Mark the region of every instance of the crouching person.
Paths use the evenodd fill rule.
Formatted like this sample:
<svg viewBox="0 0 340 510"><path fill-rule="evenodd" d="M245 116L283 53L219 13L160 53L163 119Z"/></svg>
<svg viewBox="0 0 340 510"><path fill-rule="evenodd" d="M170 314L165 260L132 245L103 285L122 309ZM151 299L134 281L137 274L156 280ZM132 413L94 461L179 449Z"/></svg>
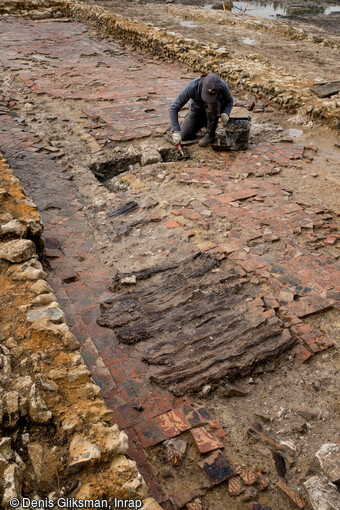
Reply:
<svg viewBox="0 0 340 510"><path fill-rule="evenodd" d="M208 75L193 79L180 93L177 98L173 101L169 111L170 115L171 128L173 141L176 145L182 141L194 139L197 133L202 127L206 127L206 133L204 137L199 143L203 147L215 142L215 134L219 117L220 115L224 127L228 122L233 105L233 98L227 84L215 73L209 73ZM180 125L178 119L178 112L190 99L189 112Z"/></svg>

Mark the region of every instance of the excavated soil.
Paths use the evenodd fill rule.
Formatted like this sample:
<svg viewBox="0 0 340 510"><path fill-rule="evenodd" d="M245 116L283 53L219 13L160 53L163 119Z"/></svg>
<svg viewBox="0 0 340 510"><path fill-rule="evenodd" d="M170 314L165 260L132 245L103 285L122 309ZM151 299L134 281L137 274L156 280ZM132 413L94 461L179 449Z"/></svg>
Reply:
<svg viewBox="0 0 340 510"><path fill-rule="evenodd" d="M201 42L210 43L216 43L244 56L252 54L259 56L266 62L279 67L283 72L300 78L304 77L305 86L310 86L314 81L333 80L339 75L339 62L337 57L340 43L339 26L339 13L332 16L317 16L313 17L295 16L289 19L283 18L275 20L217 10L203 8L203 5L211 2L177 1L170 4L156 1L146 2L128 2L123 4L115 0L90 0L84 3L99 5L112 12L174 31L186 37L197 39ZM302 37L299 33L300 28L309 36L319 43L308 40L298 40ZM288 31L294 29L295 33L288 35L278 32L278 27ZM334 42L335 48L329 46L330 41Z"/></svg>
<svg viewBox="0 0 340 510"><path fill-rule="evenodd" d="M206 204L208 193L217 186L196 177L187 183L179 182L181 174L203 168L212 171L211 162L223 165L228 156L195 146L186 148L190 160L177 161L173 148L159 135L111 142L95 136L106 122L88 116L90 98L62 98L30 89L10 66L3 67L2 93L12 101L11 107L19 126L43 140L40 149L60 166L60 177L73 182L86 201L85 212L89 238L93 239L104 269L110 269L111 279L104 296L96 296L103 303L100 324L114 329L121 344L134 344L139 333L141 341L130 349L132 363L145 359L150 365L151 380L174 391L193 393L192 401L209 409L220 422L229 441L225 451L227 458L255 470L258 466L271 484L270 491L255 493L256 500L277 510L297 508L276 486L278 479L273 462L270 445L248 431L255 421L275 440L289 442L284 451L287 485L301 487L301 481L320 470L313 456L325 442L336 442L339 423L338 393L340 328L338 310L331 307L305 317L303 323L330 336L335 345L303 363L289 350L268 361L262 352L255 351L259 359L250 361L232 375L238 376L231 391L227 370L195 385L189 376L183 387L179 366L191 357L186 351L184 360L169 339L166 323L172 324L174 314L184 321L188 338L195 344L194 330L198 324L190 325L185 314L188 296L194 289L170 270L166 280L169 286L163 294L161 277L138 281L140 271L166 264L178 266L198 249L207 251L213 243L220 243L241 224L237 215L214 217ZM325 126L318 126L257 96L233 89L236 101L264 102L263 112L251 112L252 120L250 151L273 144L274 150L303 151L296 166L291 162L273 168L270 173L249 177L270 191L266 196L297 203L302 219L316 205L325 213L320 224L295 231L294 240L302 245L305 253L335 262L339 255L336 245L323 242L336 231L339 221L338 169L339 147L336 133ZM223 17L231 15L217 11L203 11L189 5L147 3L122 3L97 0L90 3L205 41L230 45L240 53L249 55L249 49L293 75L305 77L308 85L317 79L335 79L338 48L325 44L282 37L278 43L270 22L259 20L252 26L238 16L231 16L233 23L224 23ZM201 457L196 450L189 431L180 436L189 443L188 455L176 470L164 458L164 445L156 444L147 449L147 456L168 495L181 488L198 492L205 510L244 509L250 504L228 496L225 484L211 491L197 464ZM70 23L78 38L88 35L97 49L104 45L108 54L122 59L136 57L136 68L130 63L131 73L144 65L155 65L154 59L146 52L102 37L96 30ZM228 271L239 285L238 292L245 323L249 320L244 301L273 293L266 277L239 283L247 274L239 271L238 260L232 257L227 260L215 254L223 271ZM314 25L300 18L295 20L277 20L275 24L297 28L301 25L311 35L316 28L320 37L338 42L336 32L325 18L313 20ZM282 239L256 241L251 238L247 247L270 256L293 235L285 230L284 220L288 219L282 211ZM266 325L275 325L273 335L280 338L281 331L291 331L295 342L297 335L287 317L260 304L260 312L270 312ZM51 197L40 205L56 230L59 220L49 219L53 213L60 215L65 205L56 204ZM214 293L223 291L218 272L212 272L207 279L208 298L214 299ZM164 304L172 303L160 331L154 323L154 313ZM141 156L151 149L160 151L164 159L141 166ZM30 192L39 194L43 181L35 173L31 179L25 176ZM254 204L251 197L248 207L243 197L233 202L236 210L245 214ZM230 170L228 186L241 188L244 177L241 172L234 176ZM176 69L183 85L195 75L190 69ZM113 212L134 201L139 203L128 214L113 216ZM71 239L64 253L84 263L83 253L73 253ZM49 264L58 272L58 256L53 247ZM119 285L123 277L133 278L137 275L138 285ZM249 115L249 111L242 106L234 106L233 115ZM178 220L178 236L163 222ZM149 321L141 330L140 322L148 305ZM220 321L231 319L227 300ZM153 99L138 90L141 101L148 101L146 111ZM99 91L97 99L101 114L108 102L101 99ZM204 292L197 301L205 313L206 301ZM198 348L192 366L199 364L202 352ZM35 68L37 60L28 58L28 68ZM90 265L81 274L84 280L89 277ZM159 58L159 66L176 65ZM103 68L109 66L101 55L98 61ZM86 320L95 322L100 316L98 312ZM88 52L82 58L93 58L87 39ZM194 223L196 210L200 213L199 224ZM135 117L125 129L135 128ZM174 358L177 374L170 373ZM75 282L65 277L64 287ZM245 44L245 37L255 41L253 45ZM191 216L181 216L189 206ZM309 413L307 420L300 414L307 409ZM66 295L65 306L72 306ZM89 65L83 75L89 76ZM145 338L152 330L153 338ZM210 361L217 354L212 350ZM284 348L289 347L287 337Z"/></svg>

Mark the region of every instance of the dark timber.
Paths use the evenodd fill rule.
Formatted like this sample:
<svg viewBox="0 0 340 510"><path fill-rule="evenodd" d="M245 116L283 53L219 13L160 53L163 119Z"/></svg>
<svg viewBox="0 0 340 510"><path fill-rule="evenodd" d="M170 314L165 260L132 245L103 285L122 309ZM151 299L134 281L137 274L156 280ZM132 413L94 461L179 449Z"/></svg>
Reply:
<svg viewBox="0 0 340 510"><path fill-rule="evenodd" d="M155 382L179 395L200 389L205 384L218 382L222 379L231 379L249 372L257 363L274 356L292 344L291 335L278 317L266 318L262 311L255 308L251 300L246 299L254 293L254 287L245 279L240 278L233 270L221 270L217 259L211 255L199 253L174 266L156 267L141 272L116 276L110 287L114 296L101 305L101 314L98 323L114 330L120 342L127 344L144 342L144 360L151 364L158 365L159 369L153 378ZM136 276L136 285L123 285L119 282L124 276Z"/></svg>

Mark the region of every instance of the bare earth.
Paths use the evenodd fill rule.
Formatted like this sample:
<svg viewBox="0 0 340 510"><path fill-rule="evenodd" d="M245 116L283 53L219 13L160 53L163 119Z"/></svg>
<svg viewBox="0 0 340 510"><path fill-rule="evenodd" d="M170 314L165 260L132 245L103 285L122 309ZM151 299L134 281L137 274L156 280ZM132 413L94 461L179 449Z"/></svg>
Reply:
<svg viewBox="0 0 340 510"><path fill-rule="evenodd" d="M46 234L51 239L60 237L60 255L51 250L49 278L57 296L66 302L73 321L72 284L79 284L62 275L63 263L77 273L83 286L97 269L85 264L95 252L111 285L108 300L100 311L97 303L104 297L96 295L94 319L85 306L79 312L89 328L112 303L110 299L133 295L135 286L119 284L124 275L164 264L176 264L199 249L219 257L218 247L230 241L238 246L220 257L207 282L232 271L242 279L251 311L266 313L264 327L269 324L297 336L296 324L321 332L335 344L304 362L287 345L272 356L262 352L238 373L236 381L215 377L184 392L197 407L206 406L218 419L226 436L224 453L231 461L261 472L270 483L269 490L235 498L227 493L226 483L210 489L197 463L202 460L189 429L180 436L188 442L188 452L179 468L173 468L165 459L163 441L144 446L148 459L167 496L180 490L197 491L205 510L247 510L255 500L276 510L294 510L295 504L276 486L280 479L305 496L304 481L321 470L315 454L324 443L337 443L339 431L339 408L338 397L340 328L336 265L339 257L339 144L338 133L278 107L269 100L240 90L232 90L236 103L232 116L252 115L252 125L249 151L232 155L192 146L188 148L189 161L177 161L174 149L161 135L168 123L167 109L172 99L195 73L181 65L102 36L97 30L80 23L36 22L35 27L49 43L41 49L39 37L32 42L30 21L20 19L20 45L6 18L0 19L4 29L1 86L2 102L14 112L20 129L37 137L32 152L47 154L59 169L58 179L71 180L85 201L81 219L83 232L94 243L86 253L86 238L74 252L72 235L64 244L62 227L56 216L62 216L65 205L55 204L44 187L50 176L22 164L13 151L11 164L42 211ZM314 82L339 78L339 35L336 24L316 15L312 20L266 20L176 3L149 3L97 0L85 2L203 41L221 44L244 56L253 52L309 86ZM116 378L112 386L126 384L119 394L109 393L108 400L114 411L126 405L120 426L136 436L139 422L128 423L128 412L144 414L145 393L123 401L124 390L137 378L129 373L137 364L145 391L167 393L167 379L159 376L165 362L167 377L171 360L162 338L134 340L137 334L121 330L119 307L114 309L113 316L101 317L99 324L112 328L117 338L114 351L126 353L119 364L113 353L109 361L99 352ZM276 299L285 288L272 286L277 276L263 267L247 269L248 256L274 258L276 263L292 267L289 277L294 277L295 265L300 263L304 289L296 292L290 304L262 305L260 300L273 293ZM261 424L264 433L289 444L284 449L285 474L279 478L269 445L248 433L255 421ZM299 307L314 284L318 297L330 301L291 323L290 306ZM65 59L73 72L63 70L62 45L68 30L72 51ZM157 149L164 159L141 166L141 155ZM121 217L108 215L133 200L140 207ZM242 103L251 100L265 105L262 111L249 112ZM304 39L297 39L281 30L287 27L304 31ZM262 222L262 206L276 212ZM284 154L274 164L270 158L275 150ZM143 298L148 299L149 286L141 284ZM144 130L148 121L158 132ZM135 303L126 313L138 313ZM2 124L4 138L9 128ZM241 189L245 196L232 195ZM231 382L237 389L228 393ZM32 53L26 43L35 45ZM242 302L242 314L248 310ZM132 77L123 82L121 76ZM307 410L306 419L300 413Z"/></svg>

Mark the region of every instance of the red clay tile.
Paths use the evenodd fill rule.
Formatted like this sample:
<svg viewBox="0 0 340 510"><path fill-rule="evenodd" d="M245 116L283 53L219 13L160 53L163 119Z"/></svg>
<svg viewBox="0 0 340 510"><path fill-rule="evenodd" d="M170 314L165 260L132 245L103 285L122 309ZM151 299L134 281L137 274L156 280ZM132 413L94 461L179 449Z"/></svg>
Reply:
<svg viewBox="0 0 340 510"><path fill-rule="evenodd" d="M312 353L302 345L298 345L295 349L295 353L298 358L305 362L306 361L312 356Z"/></svg>
<svg viewBox="0 0 340 510"><path fill-rule="evenodd" d="M254 472L248 469L245 469L240 472L240 476L245 484L248 485L252 485L257 482L257 478Z"/></svg>
<svg viewBox="0 0 340 510"><path fill-rule="evenodd" d="M135 426L135 430L140 440L143 447L147 448L154 445L159 443L165 440L166 436L158 425L155 420L148 420L140 423Z"/></svg>
<svg viewBox="0 0 340 510"><path fill-rule="evenodd" d="M221 483L229 478L233 475L233 470L232 466L228 460L223 454L219 449L203 461L198 463L199 465L210 482L214 485Z"/></svg>
<svg viewBox="0 0 340 510"><path fill-rule="evenodd" d="M146 462L139 465L138 468L146 483L148 488L149 496L154 498L160 505L164 502L167 502L168 499L166 495L153 472L153 471L149 462Z"/></svg>
<svg viewBox="0 0 340 510"><path fill-rule="evenodd" d="M134 429L132 428L125 429L126 434L127 433L129 441L128 448L128 453L133 460L138 464L136 465L143 463L147 460L147 458L146 454Z"/></svg>
<svg viewBox="0 0 340 510"><path fill-rule="evenodd" d="M191 430L191 433L195 441L198 448L201 453L206 453L219 448L224 448L224 444L207 431L207 429L203 426Z"/></svg>
<svg viewBox="0 0 340 510"><path fill-rule="evenodd" d="M189 430L190 426L185 417L184 413L179 409L174 410L163 414L157 417L157 422L159 426L162 430L166 438L170 438L174 437L182 432Z"/></svg>
<svg viewBox="0 0 340 510"><path fill-rule="evenodd" d="M194 427L203 423L203 422L205 423L206 421L202 419L200 415L194 410L193 410L186 414L186 418L190 426L190 427Z"/></svg>
<svg viewBox="0 0 340 510"><path fill-rule="evenodd" d="M232 496L237 496L241 494L244 490L241 479L238 477L233 477L235 476L228 478L228 493Z"/></svg>
<svg viewBox="0 0 340 510"><path fill-rule="evenodd" d="M131 370L131 366L129 362L126 362L121 364L112 366L110 367L110 371L112 375L113 378L117 384L127 380L129 378Z"/></svg>
<svg viewBox="0 0 340 510"><path fill-rule="evenodd" d="M142 412L133 407L133 405L129 403L125 403L117 406L113 409L113 413L115 421L121 429L126 429L144 420Z"/></svg>
<svg viewBox="0 0 340 510"><path fill-rule="evenodd" d="M210 413L206 407L196 407L195 410L201 418L201 419L203 423L207 423L209 421L214 419L214 416Z"/></svg>
<svg viewBox="0 0 340 510"><path fill-rule="evenodd" d="M177 507L178 508L182 508L184 505L200 495L199 491L191 491L187 489L180 487L178 487L171 495L171 499Z"/></svg>
<svg viewBox="0 0 340 510"><path fill-rule="evenodd" d="M157 392L153 392L140 398L139 401L144 408L145 415L147 419L153 418L170 410L171 409L171 405L170 401L166 398L162 394Z"/></svg>
<svg viewBox="0 0 340 510"><path fill-rule="evenodd" d="M170 229L171 228L175 228L180 226L178 222L175 220L168 220L165 224L166 227Z"/></svg>
<svg viewBox="0 0 340 510"><path fill-rule="evenodd" d="M139 399L149 394L150 390L146 383L142 379L134 377L132 378L127 379L127 381L137 397Z"/></svg>
<svg viewBox="0 0 340 510"><path fill-rule="evenodd" d="M303 509L308 503L308 501L294 490L289 488L286 484L281 481L276 485L296 504L297 508Z"/></svg>
<svg viewBox="0 0 340 510"><path fill-rule="evenodd" d="M262 476L261 468L256 468L256 474L258 481L258 486L261 491L263 491L267 489L269 485L269 482L265 479L263 475Z"/></svg>

